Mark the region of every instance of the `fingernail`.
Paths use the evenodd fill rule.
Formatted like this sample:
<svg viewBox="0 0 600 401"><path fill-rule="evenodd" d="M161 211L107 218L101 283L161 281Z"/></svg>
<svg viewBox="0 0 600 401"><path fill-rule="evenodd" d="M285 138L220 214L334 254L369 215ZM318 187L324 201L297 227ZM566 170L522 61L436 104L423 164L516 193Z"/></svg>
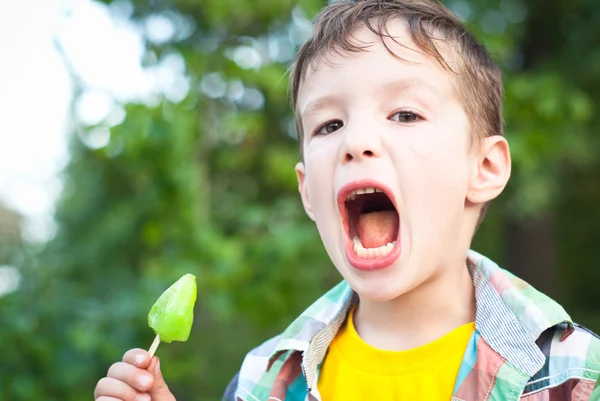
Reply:
<svg viewBox="0 0 600 401"><path fill-rule="evenodd" d="M151 381L151 377L148 375L142 375L138 377L138 382L141 387L146 387L150 382Z"/></svg>
<svg viewBox="0 0 600 401"><path fill-rule="evenodd" d="M139 354L135 357L135 361L137 365L142 365L145 360L145 355L143 354Z"/></svg>
<svg viewBox="0 0 600 401"><path fill-rule="evenodd" d="M156 365L156 371L159 372L160 372L160 361L158 358Z"/></svg>
<svg viewBox="0 0 600 401"><path fill-rule="evenodd" d="M145 393L141 393L136 396L136 401L151 401L151 397L147 394Z"/></svg>

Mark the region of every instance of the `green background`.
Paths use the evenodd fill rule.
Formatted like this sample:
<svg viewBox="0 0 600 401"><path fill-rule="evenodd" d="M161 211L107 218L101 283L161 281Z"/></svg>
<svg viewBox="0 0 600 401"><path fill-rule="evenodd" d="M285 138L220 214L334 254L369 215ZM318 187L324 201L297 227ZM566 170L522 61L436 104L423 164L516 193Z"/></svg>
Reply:
<svg viewBox="0 0 600 401"><path fill-rule="evenodd" d="M226 385L239 366L247 350L284 329L291 319L340 278L325 254L314 226L305 216L296 189L294 166L299 156L287 94L287 69L294 50L306 37L312 17L324 2L313 0L135 0L130 18L139 22L158 16L170 19L176 28L174 37L166 43L146 42L145 66L150 67L169 57L183 59L190 93L179 103L162 96L155 105L125 103L125 121L110 128L110 142L102 148L88 148L82 139L96 128L74 122L70 145L70 162L63 172L64 188L57 209L58 234L46 244L30 244L13 235L0 235L0 264L17 266L22 278L18 290L0 299L0 400L63 401L91 399L96 382L127 348L149 347L154 335L145 322L149 308L164 289L187 271L197 275L199 288L193 332L188 342L160 346L163 372L178 400L219 400ZM600 39L600 4L597 0L466 0L445 2L462 15L477 37L486 45L504 71L506 133L513 153L514 170L508 189L493 205L472 246L563 303L575 320L600 332L598 246L600 213L599 149Z"/></svg>

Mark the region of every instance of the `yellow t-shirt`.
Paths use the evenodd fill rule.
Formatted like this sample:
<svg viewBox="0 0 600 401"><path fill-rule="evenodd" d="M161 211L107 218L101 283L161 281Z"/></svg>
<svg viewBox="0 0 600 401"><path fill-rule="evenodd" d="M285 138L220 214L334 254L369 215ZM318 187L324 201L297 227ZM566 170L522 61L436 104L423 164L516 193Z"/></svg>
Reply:
<svg viewBox="0 0 600 401"><path fill-rule="evenodd" d="M465 324L433 342L411 350L395 352L376 349L363 341L356 332L353 322L353 309L348 315L347 323L340 330L331 344L321 370L318 386L323 401L406 400L451 400L456 379L466 347L474 330L474 323Z"/></svg>

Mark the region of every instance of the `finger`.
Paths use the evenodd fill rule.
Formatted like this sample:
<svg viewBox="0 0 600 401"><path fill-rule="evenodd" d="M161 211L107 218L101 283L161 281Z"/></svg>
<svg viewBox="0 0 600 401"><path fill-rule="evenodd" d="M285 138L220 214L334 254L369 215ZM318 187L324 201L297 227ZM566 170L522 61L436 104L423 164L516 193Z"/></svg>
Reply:
<svg viewBox="0 0 600 401"><path fill-rule="evenodd" d="M132 349L126 352L123 357L122 361L136 366L143 369L147 368L150 362L150 357L147 351L142 349L136 348L138 349Z"/></svg>
<svg viewBox="0 0 600 401"><path fill-rule="evenodd" d="M97 397L96 401L124 401L124 400L117 398L106 396L102 396L98 398ZM148 394L144 393L140 393L136 399L136 401L151 401L150 397ZM141 397L143 398L138 398Z"/></svg>
<svg viewBox="0 0 600 401"><path fill-rule="evenodd" d="M153 375L154 379L154 384L149 392L152 400L171 401L175 401L175 398L170 391L163 377L162 373L160 369L160 362L158 357L154 356L147 370Z"/></svg>
<svg viewBox="0 0 600 401"><path fill-rule="evenodd" d="M97 385L94 394L95 399L99 399L105 397L111 398L124 401L150 401L149 395L145 393L140 393L122 381L109 377L105 377L100 380Z"/></svg>
<svg viewBox="0 0 600 401"><path fill-rule="evenodd" d="M151 374L145 370L124 362L117 362L110 367L107 374L108 377L117 379L142 392L148 391L152 386L153 382L153 378Z"/></svg>

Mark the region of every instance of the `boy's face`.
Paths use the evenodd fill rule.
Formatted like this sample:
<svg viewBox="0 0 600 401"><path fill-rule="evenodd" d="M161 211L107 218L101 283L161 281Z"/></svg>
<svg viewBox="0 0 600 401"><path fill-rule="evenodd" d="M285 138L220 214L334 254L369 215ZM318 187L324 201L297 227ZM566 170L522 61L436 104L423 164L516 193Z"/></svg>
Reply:
<svg viewBox="0 0 600 401"><path fill-rule="evenodd" d="M456 96L456 83L451 72L446 71L435 59L419 51L411 39L405 22L389 21L389 32L405 47L386 39L387 46L406 62L393 57L382 44L380 38L364 27L355 32L356 39L370 45L366 52L330 56L316 68L308 71L300 89L297 105L304 131L304 163L299 163L296 169L304 205L310 217L315 221L327 252L340 273L361 296L377 300L389 300L404 294L424 282L447 274L446 266L464 262L479 208L469 202L468 195L476 173L477 157L470 144L470 122ZM375 188L381 192L361 194L365 188Z"/></svg>

